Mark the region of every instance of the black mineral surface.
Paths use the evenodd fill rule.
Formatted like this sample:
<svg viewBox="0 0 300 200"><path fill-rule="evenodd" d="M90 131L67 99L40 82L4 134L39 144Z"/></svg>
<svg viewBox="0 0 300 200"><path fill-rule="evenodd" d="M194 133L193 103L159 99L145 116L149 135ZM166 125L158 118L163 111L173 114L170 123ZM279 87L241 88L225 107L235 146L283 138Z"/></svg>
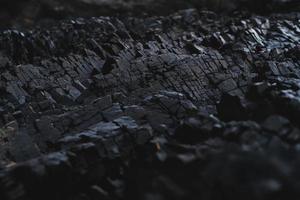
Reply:
<svg viewBox="0 0 300 200"><path fill-rule="evenodd" d="M1 0L0 8L0 200L198 200L300 200L300 1L295 0L46 0Z"/></svg>

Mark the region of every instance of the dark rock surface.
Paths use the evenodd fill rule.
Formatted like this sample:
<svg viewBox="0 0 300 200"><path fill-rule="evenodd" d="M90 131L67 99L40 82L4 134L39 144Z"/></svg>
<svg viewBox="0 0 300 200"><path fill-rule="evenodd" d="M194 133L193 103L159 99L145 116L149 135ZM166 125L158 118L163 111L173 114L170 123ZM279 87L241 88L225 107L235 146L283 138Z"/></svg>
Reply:
<svg viewBox="0 0 300 200"><path fill-rule="evenodd" d="M173 200L180 199L226 200L233 199L266 200L299 199L300 193L300 73L300 23L299 2L292 0L282 1L278 0L250 1L245 0L227 1L139 1L90 1L78 0L74 1L12 0L2 4L0 17L6 21L1 23L0 42L0 200L64 199L76 200L117 199Z"/></svg>

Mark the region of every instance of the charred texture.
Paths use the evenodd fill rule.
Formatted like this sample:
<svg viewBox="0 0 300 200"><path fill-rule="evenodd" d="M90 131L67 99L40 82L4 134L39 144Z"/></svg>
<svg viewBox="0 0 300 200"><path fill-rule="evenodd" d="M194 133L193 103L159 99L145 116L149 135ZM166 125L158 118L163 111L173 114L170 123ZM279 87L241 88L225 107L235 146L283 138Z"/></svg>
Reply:
<svg viewBox="0 0 300 200"><path fill-rule="evenodd" d="M228 1L133 1L59 1L16 0L4 2L0 17L9 20L1 24L0 41L0 200L64 199L81 200L108 199L160 199L165 200L184 199L223 200L231 199L268 200L296 199L300 196L299 184L300 148L300 23L299 2L291 0L269 0L253 2L244 0Z"/></svg>

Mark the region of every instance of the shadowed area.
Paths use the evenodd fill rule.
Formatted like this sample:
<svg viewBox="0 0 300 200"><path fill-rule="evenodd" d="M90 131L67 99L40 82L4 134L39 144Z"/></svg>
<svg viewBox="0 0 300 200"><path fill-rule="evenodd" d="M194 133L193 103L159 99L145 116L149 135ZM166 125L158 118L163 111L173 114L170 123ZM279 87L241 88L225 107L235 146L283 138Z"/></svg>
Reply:
<svg viewBox="0 0 300 200"><path fill-rule="evenodd" d="M267 15L271 12L285 12L296 11L300 9L299 0L172 0L174 1L166 0L125 0L71 0L1 0L0 16L1 22L0 27L4 28L13 27L18 28L31 27L37 23L41 25L48 26L58 20L69 18L80 17L111 16L130 16L157 15L168 15L178 10L192 8L213 10L219 13L231 13L238 10L246 10L260 14Z"/></svg>

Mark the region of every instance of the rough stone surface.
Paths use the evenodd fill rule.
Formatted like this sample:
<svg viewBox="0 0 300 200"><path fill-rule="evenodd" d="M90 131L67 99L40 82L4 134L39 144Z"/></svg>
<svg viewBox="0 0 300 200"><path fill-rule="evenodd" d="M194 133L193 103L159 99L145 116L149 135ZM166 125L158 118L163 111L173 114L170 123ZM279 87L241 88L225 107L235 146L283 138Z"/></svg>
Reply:
<svg viewBox="0 0 300 200"><path fill-rule="evenodd" d="M5 20L0 26L0 200L85 200L108 199L181 200L185 199L222 200L236 199L265 200L297 199L300 195L300 84L300 25L299 0L276 0L250 1L246 0L194 1L133 1L78 0L74 1L12 0L4 3L0 10L0 18Z"/></svg>

